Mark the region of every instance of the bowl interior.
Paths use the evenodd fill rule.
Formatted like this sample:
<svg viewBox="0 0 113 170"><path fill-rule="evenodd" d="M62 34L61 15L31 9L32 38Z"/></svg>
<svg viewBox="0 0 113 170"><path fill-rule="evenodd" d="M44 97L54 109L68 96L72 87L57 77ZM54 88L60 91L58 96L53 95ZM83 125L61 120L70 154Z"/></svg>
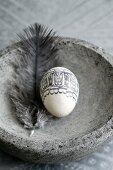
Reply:
<svg viewBox="0 0 113 170"><path fill-rule="evenodd" d="M80 88L80 92L77 105L73 111L70 115L64 118L56 119L51 119L49 123L46 125L45 129L41 129L35 130L35 133L32 138L36 138L39 140L45 140L66 139L74 136L76 138L82 136L99 128L109 120L112 115L113 109L112 105L113 101L113 79L112 81L113 73L113 69L111 65L100 55L92 50L78 44L59 44L58 61L58 66L62 66L67 68L71 70L76 76L78 80ZM29 138L28 131L24 129L16 119L15 114L10 108L9 102L6 95L7 87L7 80L11 78L12 74L12 68L9 64L9 59L13 59L16 50L14 48L10 53L6 53L3 57L0 58L0 105L1 110L0 111L0 127L1 127L9 132L24 138Z"/></svg>

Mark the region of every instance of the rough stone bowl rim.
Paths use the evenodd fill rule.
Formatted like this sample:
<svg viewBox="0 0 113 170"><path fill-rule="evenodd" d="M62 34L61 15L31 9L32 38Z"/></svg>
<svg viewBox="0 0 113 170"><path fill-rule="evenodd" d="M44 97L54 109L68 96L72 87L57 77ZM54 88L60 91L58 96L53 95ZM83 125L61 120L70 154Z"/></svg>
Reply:
<svg viewBox="0 0 113 170"><path fill-rule="evenodd" d="M65 146L65 154L73 151L73 153L78 152L81 150L81 152L85 150L87 150L87 153L89 153L96 149L97 147L108 139L113 136L113 116L112 116L109 121L108 121L101 127L83 136L76 138L71 138L67 139L63 144L61 141L62 140L56 140L54 144L57 148L60 144L61 147L57 153L58 155L63 153L63 149ZM29 149L30 149L31 152L36 152L36 146L38 142L35 141L34 145L33 145L29 148L28 147L27 149L26 143L28 146L28 142L30 145L31 141L30 140L19 137L10 133L6 131L0 127L0 141L4 142L7 145L11 145L18 150L20 150L20 148L18 144L19 140L22 144L22 146L26 151ZM90 43L83 40L81 40L73 38L63 38L63 45L65 45L65 43L69 43L78 44L92 50L97 53L99 54L113 66L113 57L109 54L103 49L102 48ZM0 50L0 56L2 56L9 52L10 51L9 49L13 50L15 47L14 43L13 45L9 46L2 50ZM73 146L70 145L70 141L75 143L74 144ZM42 152L46 154L48 155L49 154L45 151ZM14 144L14 140L16 144L15 146ZM37 154L39 150L37 148ZM90 138L90 142L89 144L89 140ZM51 148L52 150L52 146L50 146ZM53 155L54 157L54 152Z"/></svg>

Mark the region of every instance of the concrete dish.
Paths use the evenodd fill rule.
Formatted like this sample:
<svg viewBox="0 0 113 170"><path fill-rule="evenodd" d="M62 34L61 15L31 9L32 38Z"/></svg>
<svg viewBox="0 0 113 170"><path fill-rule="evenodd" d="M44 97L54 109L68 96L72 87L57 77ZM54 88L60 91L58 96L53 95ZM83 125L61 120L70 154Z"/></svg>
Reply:
<svg viewBox="0 0 113 170"><path fill-rule="evenodd" d="M5 49L0 52L0 118L0 148L5 151L21 159L33 162L46 163L54 163L65 162L74 160L79 159L96 149L96 148L113 135L113 120L112 116L113 110L113 61L112 57L103 50L103 49L81 40L79 40L68 38L63 38L58 46L59 50L58 56L58 66L62 66L67 68L71 70L76 76L79 82L80 88L80 93L79 97L78 102L73 112L67 117L55 120L53 119L49 122L45 129L35 130L34 136L29 137L28 131L23 128L15 118L15 113L12 112L10 108L6 93L7 89L7 80L11 77L12 73L12 69L9 63L9 59L13 59L13 56L16 55L16 51L15 44Z"/></svg>

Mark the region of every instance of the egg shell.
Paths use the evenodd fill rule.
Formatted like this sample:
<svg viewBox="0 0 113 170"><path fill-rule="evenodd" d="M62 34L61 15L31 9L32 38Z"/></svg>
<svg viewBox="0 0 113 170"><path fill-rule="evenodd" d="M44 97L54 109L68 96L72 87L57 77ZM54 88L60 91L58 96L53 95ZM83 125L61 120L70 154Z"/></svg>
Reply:
<svg viewBox="0 0 113 170"><path fill-rule="evenodd" d="M57 117L63 117L69 115L73 110L77 102L79 94L79 85L76 77L69 69L62 67L54 67L45 73L41 81L40 88L40 93L42 100L43 103L46 109L53 115Z"/></svg>

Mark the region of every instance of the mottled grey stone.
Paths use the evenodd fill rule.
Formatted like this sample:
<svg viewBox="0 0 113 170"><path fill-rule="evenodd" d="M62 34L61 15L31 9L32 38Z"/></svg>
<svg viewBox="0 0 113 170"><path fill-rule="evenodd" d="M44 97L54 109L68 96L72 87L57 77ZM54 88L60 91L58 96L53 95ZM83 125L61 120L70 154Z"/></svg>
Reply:
<svg viewBox="0 0 113 170"><path fill-rule="evenodd" d="M67 68L71 70L77 77L80 87L80 94L79 99L77 105L72 113L67 117L55 120L52 119L44 129L35 130L35 134L30 138L28 131L23 128L15 118L15 113L11 110L7 96L7 83L8 79L11 79L12 73L12 68L9 63L9 59L13 59L14 55L16 55L16 50L14 45L5 49L1 51L0 56L1 56L0 61L0 109L1 107L0 116L0 146L4 151L24 160L35 162L46 163L54 163L65 162L80 159L84 156L96 149L96 148L113 135L113 120L112 115L113 109L112 105L113 101L113 79L112 81L113 73L113 58L102 49L84 41L74 39L64 38L58 45L59 50L58 57L58 66L62 66Z"/></svg>

